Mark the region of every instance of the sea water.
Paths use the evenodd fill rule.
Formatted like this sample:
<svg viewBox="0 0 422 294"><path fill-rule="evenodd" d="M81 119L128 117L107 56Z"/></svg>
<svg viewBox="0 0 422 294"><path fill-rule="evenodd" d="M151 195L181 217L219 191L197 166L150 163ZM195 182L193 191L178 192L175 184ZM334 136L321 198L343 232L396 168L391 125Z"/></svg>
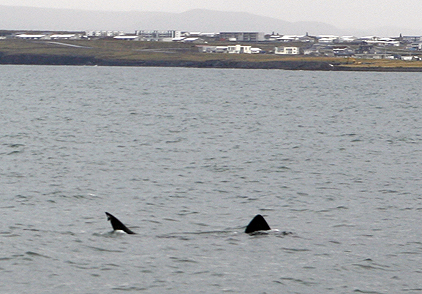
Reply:
<svg viewBox="0 0 422 294"><path fill-rule="evenodd" d="M0 135L0 214L0 293L118 293L123 292L174 293L422 293L422 120L422 91L420 73L338 72L220 69L32 66L2 66L0 70L0 116L2 127ZM243 233L246 225L257 214L262 214L274 231L254 236ZM112 213L137 234L113 233L104 211Z"/></svg>

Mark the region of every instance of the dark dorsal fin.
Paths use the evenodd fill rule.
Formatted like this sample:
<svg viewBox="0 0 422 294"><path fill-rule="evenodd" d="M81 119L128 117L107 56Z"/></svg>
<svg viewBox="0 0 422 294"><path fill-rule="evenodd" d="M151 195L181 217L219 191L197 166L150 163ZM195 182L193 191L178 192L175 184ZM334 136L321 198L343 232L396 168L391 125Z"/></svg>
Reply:
<svg viewBox="0 0 422 294"><path fill-rule="evenodd" d="M134 232L129 229L120 221L115 217L109 213L107 212L104 213L107 215L107 220L109 220L110 221L113 228L113 230L121 230L127 233L128 234L135 234Z"/></svg>
<svg viewBox="0 0 422 294"><path fill-rule="evenodd" d="M265 230L271 230L271 229L266 221L262 216L258 214L253 218L246 228L245 233L252 233L256 231Z"/></svg>

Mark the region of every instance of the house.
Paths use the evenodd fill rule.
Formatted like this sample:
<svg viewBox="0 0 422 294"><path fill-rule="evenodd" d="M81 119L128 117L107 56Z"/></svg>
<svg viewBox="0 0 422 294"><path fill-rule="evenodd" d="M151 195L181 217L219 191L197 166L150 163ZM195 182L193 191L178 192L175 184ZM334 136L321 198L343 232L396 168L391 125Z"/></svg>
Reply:
<svg viewBox="0 0 422 294"><path fill-rule="evenodd" d="M414 42L416 43L412 43L406 46L406 50L415 51L422 51L422 42Z"/></svg>
<svg viewBox="0 0 422 294"><path fill-rule="evenodd" d="M324 44L323 44L318 43L314 44L310 47L303 49L303 51L304 55L315 56L325 56L334 57L334 53L333 46Z"/></svg>
<svg viewBox="0 0 422 294"><path fill-rule="evenodd" d="M414 56L411 55L407 56L401 56L401 60L406 61L419 61L422 59L418 56Z"/></svg>
<svg viewBox="0 0 422 294"><path fill-rule="evenodd" d="M360 54L373 54L375 53L374 46L366 43L367 42L363 42L355 51L355 53Z"/></svg>
<svg viewBox="0 0 422 294"><path fill-rule="evenodd" d="M228 47L226 46L216 46L215 51L215 53L227 53L228 51Z"/></svg>
<svg viewBox="0 0 422 294"><path fill-rule="evenodd" d="M387 52L386 51L385 47L374 47L374 45L365 44L361 44L358 49L355 50L355 54L353 55L357 58L372 59L395 59L395 55Z"/></svg>
<svg viewBox="0 0 422 294"><path fill-rule="evenodd" d="M197 47L199 52L202 53L215 53L215 50L216 46L200 45L195 46Z"/></svg>
<svg viewBox="0 0 422 294"><path fill-rule="evenodd" d="M238 45L224 46L219 46L201 45L197 45L199 52L204 53L222 53L243 54L258 54L262 52L262 48L256 48L249 46Z"/></svg>
<svg viewBox="0 0 422 294"><path fill-rule="evenodd" d="M320 54L318 48L314 46L310 46L312 47L306 48L303 49L303 53L304 55L315 56L319 56Z"/></svg>
<svg viewBox="0 0 422 294"><path fill-rule="evenodd" d="M227 53L228 50L228 46L219 46L201 45L197 45L198 48L200 53Z"/></svg>
<svg viewBox="0 0 422 294"><path fill-rule="evenodd" d="M250 54L252 53L251 48L251 46L233 45L235 46L227 46L227 52L233 54L241 54L245 53L246 54Z"/></svg>
<svg viewBox="0 0 422 294"><path fill-rule="evenodd" d="M274 54L289 55L296 55L300 54L300 48L298 47L275 47L274 52Z"/></svg>
<svg viewBox="0 0 422 294"><path fill-rule="evenodd" d="M351 49L347 46L333 46L333 50L334 56L341 57L349 57L354 55L355 51Z"/></svg>

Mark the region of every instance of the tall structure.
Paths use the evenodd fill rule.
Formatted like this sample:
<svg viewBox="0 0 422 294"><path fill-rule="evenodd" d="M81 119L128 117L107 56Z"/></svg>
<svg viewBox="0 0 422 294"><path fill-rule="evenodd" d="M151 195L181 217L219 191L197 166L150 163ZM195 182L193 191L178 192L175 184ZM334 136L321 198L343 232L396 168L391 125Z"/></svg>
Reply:
<svg viewBox="0 0 422 294"><path fill-rule="evenodd" d="M220 32L219 37L226 40L232 41L255 42L265 41L265 33L261 32Z"/></svg>
<svg viewBox="0 0 422 294"><path fill-rule="evenodd" d="M135 33L141 40L150 41L159 41L170 40L176 38L180 38L181 36L181 31L169 30L137 30L139 31L135 31Z"/></svg>

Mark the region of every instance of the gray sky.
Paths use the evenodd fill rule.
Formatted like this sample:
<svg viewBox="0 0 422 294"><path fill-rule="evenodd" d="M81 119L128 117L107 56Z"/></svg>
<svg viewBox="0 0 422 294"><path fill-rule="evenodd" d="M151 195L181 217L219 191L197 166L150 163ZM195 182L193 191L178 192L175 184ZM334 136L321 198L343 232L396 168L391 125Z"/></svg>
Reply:
<svg viewBox="0 0 422 294"><path fill-rule="evenodd" d="M230 1L216 0L209 1L201 0L111 0L61 0L57 1L45 0L0 0L0 5L82 9L91 10L126 11L149 11L182 12L197 8L214 10L247 12L265 16L269 16L287 21L320 21L334 25L339 28L350 28L365 29L386 26L392 26L417 29L422 29L422 0L412 0L389 1L381 0L291 0L287 1L275 0L234 0Z"/></svg>

